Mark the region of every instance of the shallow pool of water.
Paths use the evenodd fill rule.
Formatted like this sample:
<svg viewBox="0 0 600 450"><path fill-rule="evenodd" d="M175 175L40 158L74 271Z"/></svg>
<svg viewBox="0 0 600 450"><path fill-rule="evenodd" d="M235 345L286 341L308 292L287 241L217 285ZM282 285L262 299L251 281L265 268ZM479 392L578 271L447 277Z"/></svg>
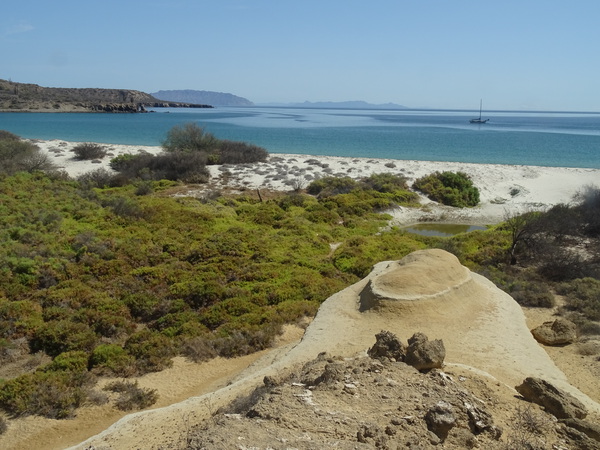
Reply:
<svg viewBox="0 0 600 450"><path fill-rule="evenodd" d="M487 227L474 225L455 224L433 223L422 223L403 228L408 232L425 236L438 237L448 237L456 235L456 234L465 233L477 230L485 230Z"/></svg>

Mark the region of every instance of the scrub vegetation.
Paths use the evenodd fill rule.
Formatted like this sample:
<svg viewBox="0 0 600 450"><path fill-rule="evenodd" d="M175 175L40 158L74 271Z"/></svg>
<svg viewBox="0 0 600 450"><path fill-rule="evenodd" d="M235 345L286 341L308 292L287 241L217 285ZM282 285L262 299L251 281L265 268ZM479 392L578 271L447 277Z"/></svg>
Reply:
<svg viewBox="0 0 600 450"><path fill-rule="evenodd" d="M436 172L415 180L413 187L421 191L431 199L445 205L457 207L473 207L479 204L480 197L478 188L474 186L469 176L462 172Z"/></svg>
<svg viewBox="0 0 600 450"><path fill-rule="evenodd" d="M581 325L597 319L598 265L598 204L593 189L575 206L560 209L564 218L575 216L578 221L577 235L560 233L547 222L546 228L531 234L532 241L521 240L514 246L510 223L449 238L434 238L415 235L396 228L383 230L390 217L381 212L396 205L415 206L416 197L402 176L379 174L360 180L327 177L315 181L303 191L273 194L266 202L247 195L210 196L211 200L170 195L181 188L181 180L131 176L127 182L112 183L112 173L93 174L74 180L53 172L23 170L0 174L0 361L32 360L19 374L4 375L0 382L0 407L12 417L33 414L56 418L71 417L82 404L108 401L107 394L94 387L98 376L128 378L170 367L174 356L183 355L195 361L243 355L269 347L284 325L315 314L320 304L331 295L364 277L377 261L399 259L417 249L441 247L457 255L463 264L487 275L525 304L536 302L547 306L548 287L554 286L578 299L567 305L571 313L579 315ZM555 262L550 253L544 253L550 266L536 263L547 244L572 246L585 238L589 243L581 269L559 279L549 276L573 258ZM123 394L114 402L116 408L127 409L151 406L157 393L137 388L135 383L111 384L111 392ZM219 152L177 149L168 154L204 155L209 160L223 158L222 145ZM0 146L20 145L20 140L0 134ZM511 265L511 253L520 263ZM112 162L121 165L126 158Z"/></svg>

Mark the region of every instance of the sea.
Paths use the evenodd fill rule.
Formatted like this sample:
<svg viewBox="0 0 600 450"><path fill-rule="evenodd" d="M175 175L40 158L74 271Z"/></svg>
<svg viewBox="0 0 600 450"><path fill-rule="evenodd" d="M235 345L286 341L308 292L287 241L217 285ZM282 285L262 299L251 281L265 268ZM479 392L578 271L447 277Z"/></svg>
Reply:
<svg viewBox="0 0 600 450"><path fill-rule="evenodd" d="M147 114L57 113L0 113L0 129L8 130L24 138L148 146L159 146L173 126L189 123L197 124L220 139L243 141L264 147L271 153L278 153L415 160L591 168L600 168L600 113L491 111L483 113L486 124L470 124L469 119L479 116L479 111L351 109L298 108L286 107L257 107L220 107L207 109L159 108Z"/></svg>

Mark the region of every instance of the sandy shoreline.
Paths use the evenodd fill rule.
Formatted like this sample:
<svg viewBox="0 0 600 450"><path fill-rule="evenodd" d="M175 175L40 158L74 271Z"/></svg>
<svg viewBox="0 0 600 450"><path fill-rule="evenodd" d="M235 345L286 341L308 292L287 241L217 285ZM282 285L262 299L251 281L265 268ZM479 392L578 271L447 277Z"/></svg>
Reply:
<svg viewBox="0 0 600 450"><path fill-rule="evenodd" d="M391 212L394 218L393 223L403 225L424 221L434 221L480 225L493 224L501 221L509 214L521 213L530 210L543 210L560 203L570 203L575 194L585 186L600 183L600 169L464 163L301 155L295 154L271 154L267 162L239 165L208 166L212 177L209 185L198 187L198 196L204 191L226 188L259 189L290 191L299 186L303 188L316 178L327 176L349 176L353 178L361 178L376 173L399 173L407 177L410 186L416 178L438 171L461 171L468 174L480 191L481 203L477 208L461 209L444 207L422 198L423 208L398 208ZM118 155L145 152L156 154L163 150L158 146L147 146L104 144L109 154L100 161L74 161L71 149L79 143L59 140L33 140L42 150L50 154L54 163L73 177L103 167L109 170L110 159Z"/></svg>

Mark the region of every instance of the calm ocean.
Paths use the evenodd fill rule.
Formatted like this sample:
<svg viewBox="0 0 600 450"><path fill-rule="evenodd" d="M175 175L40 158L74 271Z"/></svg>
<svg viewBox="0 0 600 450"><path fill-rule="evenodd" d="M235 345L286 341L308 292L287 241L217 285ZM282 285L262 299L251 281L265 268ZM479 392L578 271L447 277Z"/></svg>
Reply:
<svg viewBox="0 0 600 450"><path fill-rule="evenodd" d="M316 155L528 165L600 168L600 113L554 113L488 112L483 115L489 122L482 125L470 124L468 120L479 114L467 111L312 109L275 107L253 107L243 108L222 107L213 109L166 109L147 114L25 113L0 113L0 128L27 138L140 145L159 145L173 126L191 122L197 123L219 138L244 141L265 147L270 153L294 153Z"/></svg>

